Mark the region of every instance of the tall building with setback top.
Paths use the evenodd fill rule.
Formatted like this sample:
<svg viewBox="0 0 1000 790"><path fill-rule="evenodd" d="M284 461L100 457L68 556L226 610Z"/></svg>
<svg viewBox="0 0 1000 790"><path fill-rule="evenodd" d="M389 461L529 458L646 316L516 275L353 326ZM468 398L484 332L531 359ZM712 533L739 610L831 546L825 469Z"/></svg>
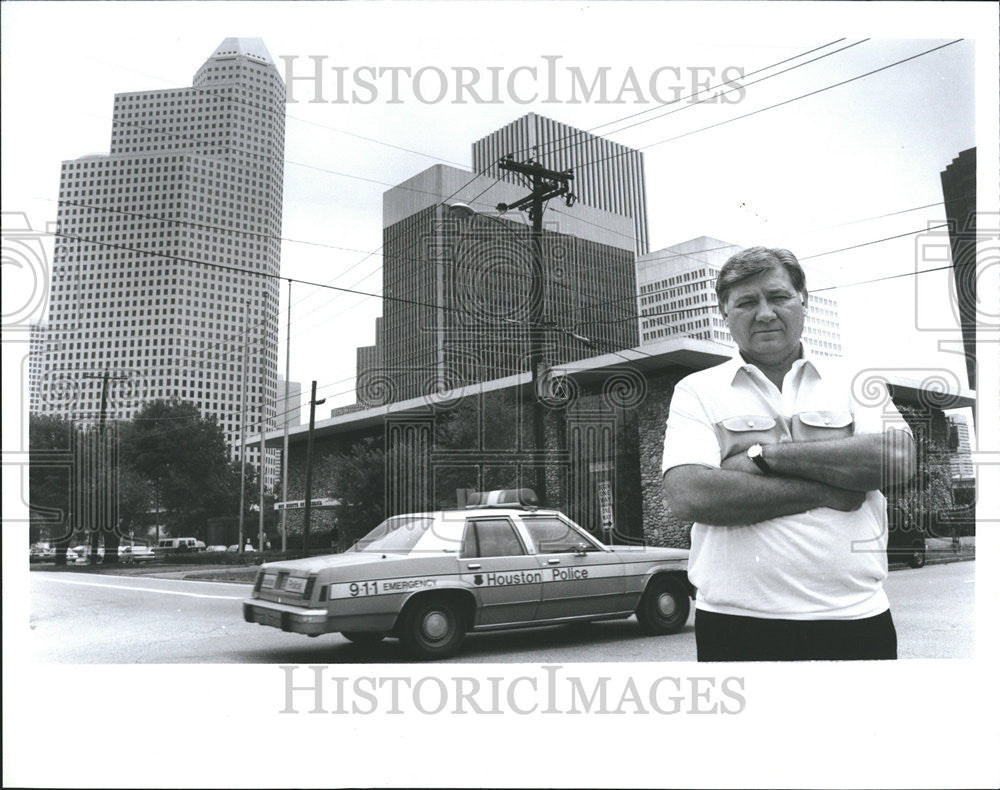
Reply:
<svg viewBox="0 0 1000 790"><path fill-rule="evenodd" d="M100 412L103 373L110 373L108 418L129 419L145 401L177 398L195 403L203 415L218 417L234 455L238 458L243 414L243 362L246 358L246 419L249 433L259 429L262 414L269 426L276 420L279 246L282 212L285 87L262 41L228 37L196 72L191 87L116 94L109 155L90 155L62 163L52 285L40 408L45 412L83 420Z"/></svg>
<svg viewBox="0 0 1000 790"><path fill-rule="evenodd" d="M604 138L534 113L529 113L472 144L473 168L476 172L519 184L517 175L498 167L498 162L508 154L521 161L531 157L548 168L561 171L572 168L574 176L570 189L583 205L631 218L635 252L639 255L648 251L649 240L643 153Z"/></svg>
<svg viewBox="0 0 1000 790"><path fill-rule="evenodd" d="M637 260L637 272L640 345L647 345L665 338L683 336L715 341L736 347L718 307L714 286L720 270L728 258L740 250L741 246L703 236L641 256ZM838 357L842 354L839 326L839 307L836 299L810 294L802 339L817 356Z"/></svg>
<svg viewBox="0 0 1000 790"><path fill-rule="evenodd" d="M948 224L953 272L969 385L972 390L976 388L977 280L978 273L977 262L977 225L976 202L977 189L976 170L976 149L972 148L961 152L940 174Z"/></svg>

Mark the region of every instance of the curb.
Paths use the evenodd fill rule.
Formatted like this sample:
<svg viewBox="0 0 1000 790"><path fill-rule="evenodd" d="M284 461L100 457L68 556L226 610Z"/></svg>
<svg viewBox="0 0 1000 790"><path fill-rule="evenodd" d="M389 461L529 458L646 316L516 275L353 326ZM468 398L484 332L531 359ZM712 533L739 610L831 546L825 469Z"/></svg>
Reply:
<svg viewBox="0 0 1000 790"><path fill-rule="evenodd" d="M930 565L945 564L960 562L976 561L975 554L969 555L925 556L925 567ZM905 561L891 561L888 566L889 570L912 569Z"/></svg>

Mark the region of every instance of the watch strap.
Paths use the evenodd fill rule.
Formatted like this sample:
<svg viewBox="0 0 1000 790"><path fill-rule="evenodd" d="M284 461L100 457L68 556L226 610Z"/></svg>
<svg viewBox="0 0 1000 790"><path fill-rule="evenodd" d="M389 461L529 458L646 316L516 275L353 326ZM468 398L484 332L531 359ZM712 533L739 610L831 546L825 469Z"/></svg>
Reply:
<svg viewBox="0 0 1000 790"><path fill-rule="evenodd" d="M748 451L748 455L754 464L763 472L769 474L773 473L773 470L763 457L763 445L758 444L752 446ZM756 452L749 452L755 448L756 448Z"/></svg>

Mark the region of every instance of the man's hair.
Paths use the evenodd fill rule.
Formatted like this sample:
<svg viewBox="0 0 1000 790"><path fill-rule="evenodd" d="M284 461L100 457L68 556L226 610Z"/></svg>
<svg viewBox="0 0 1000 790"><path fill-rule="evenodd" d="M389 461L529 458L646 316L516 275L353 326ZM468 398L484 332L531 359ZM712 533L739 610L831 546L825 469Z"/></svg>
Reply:
<svg viewBox="0 0 1000 790"><path fill-rule="evenodd" d="M795 255L786 249L755 246L743 250L730 257L723 266L718 275L715 287L719 306L723 306L730 290L739 282L774 268L781 266L787 271L792 284L796 291L804 296L807 296L805 274Z"/></svg>

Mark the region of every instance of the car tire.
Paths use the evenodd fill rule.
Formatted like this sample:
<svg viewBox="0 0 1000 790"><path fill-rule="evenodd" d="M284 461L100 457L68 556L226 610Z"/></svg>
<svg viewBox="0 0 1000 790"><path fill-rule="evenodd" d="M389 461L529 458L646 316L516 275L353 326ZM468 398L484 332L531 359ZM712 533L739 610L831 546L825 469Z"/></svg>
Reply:
<svg viewBox="0 0 1000 790"><path fill-rule="evenodd" d="M433 659L446 657L455 653L464 639L466 627L462 611L454 602L442 597L420 598L410 606L405 613L400 634L402 644L411 657L419 659Z"/></svg>
<svg viewBox="0 0 1000 790"><path fill-rule="evenodd" d="M915 569L922 568L925 564L925 547L915 542L910 552L908 558L908 563L910 567Z"/></svg>
<svg viewBox="0 0 1000 790"><path fill-rule="evenodd" d="M642 631L649 634L660 635L677 633L682 630L686 623L690 612L690 601L686 587L682 580L674 576L661 575L653 578L647 586L636 610L636 616Z"/></svg>
<svg viewBox="0 0 1000 790"><path fill-rule="evenodd" d="M373 645L382 641L386 635L381 632L369 632L345 631L340 634L351 642L361 645Z"/></svg>

